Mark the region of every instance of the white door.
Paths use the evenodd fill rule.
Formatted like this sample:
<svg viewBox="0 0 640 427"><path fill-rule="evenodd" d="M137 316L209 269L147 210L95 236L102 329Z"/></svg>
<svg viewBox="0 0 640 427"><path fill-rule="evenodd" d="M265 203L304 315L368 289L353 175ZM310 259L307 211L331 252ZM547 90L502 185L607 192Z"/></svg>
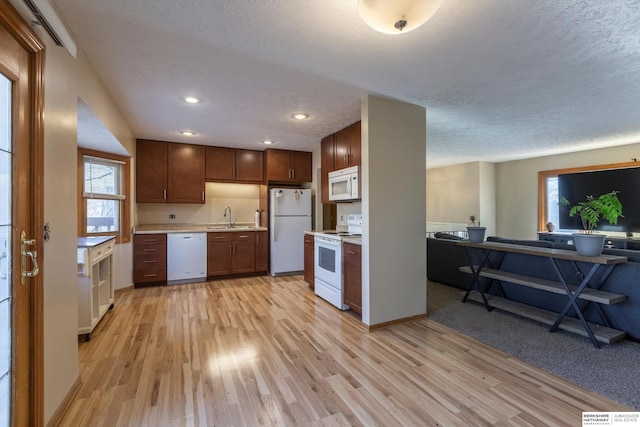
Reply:
<svg viewBox="0 0 640 427"><path fill-rule="evenodd" d="M42 149L40 143L42 125L40 97L42 87L36 82L42 71L44 48L26 24L9 5L0 9L0 427L13 426L42 425L42 375L42 306L42 282L35 277L37 256L43 242L34 240L35 233L42 235L41 189L42 185Z"/></svg>

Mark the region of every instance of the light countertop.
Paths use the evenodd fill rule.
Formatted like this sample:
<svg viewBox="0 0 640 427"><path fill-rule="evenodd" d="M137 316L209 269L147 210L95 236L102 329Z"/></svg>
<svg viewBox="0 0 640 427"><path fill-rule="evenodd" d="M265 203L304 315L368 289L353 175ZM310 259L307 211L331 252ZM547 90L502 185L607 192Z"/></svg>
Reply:
<svg viewBox="0 0 640 427"><path fill-rule="evenodd" d="M115 236L98 236L94 237L81 237L77 239L77 248L92 248L99 245L109 241L110 240L115 239Z"/></svg>
<svg viewBox="0 0 640 427"><path fill-rule="evenodd" d="M174 233L203 232L235 232L258 231L267 231L267 227L256 227L252 225L243 223L239 223L229 228L227 228L226 224L146 224L135 227L134 234Z"/></svg>

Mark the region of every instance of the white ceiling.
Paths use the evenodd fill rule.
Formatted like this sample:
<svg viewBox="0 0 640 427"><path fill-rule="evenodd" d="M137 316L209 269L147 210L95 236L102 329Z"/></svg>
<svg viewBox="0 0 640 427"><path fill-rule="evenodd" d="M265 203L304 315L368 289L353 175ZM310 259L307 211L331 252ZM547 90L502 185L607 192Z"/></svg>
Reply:
<svg viewBox="0 0 640 427"><path fill-rule="evenodd" d="M52 0L108 89L138 138L262 149L261 140L273 139L275 148L310 150L318 147L320 139L359 119L361 96L372 92L427 107L427 166L434 167L473 161L502 161L640 141L640 6L637 0L443 0L441 8L424 26L406 34L391 36L375 32L358 17L356 0ZM289 115L300 110L312 115L305 122L295 122ZM201 104L188 105L181 99L187 94L202 98ZM194 130L198 136L188 138L178 134L182 129Z"/></svg>

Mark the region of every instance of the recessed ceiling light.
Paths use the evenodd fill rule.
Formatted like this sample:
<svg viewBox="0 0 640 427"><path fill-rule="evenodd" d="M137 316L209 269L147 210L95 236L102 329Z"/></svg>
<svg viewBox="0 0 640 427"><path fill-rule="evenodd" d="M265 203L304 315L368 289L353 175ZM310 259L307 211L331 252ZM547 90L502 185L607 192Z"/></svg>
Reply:
<svg viewBox="0 0 640 427"><path fill-rule="evenodd" d="M273 141L270 140L266 140L262 142L264 143L262 144L269 145L273 144Z"/></svg>
<svg viewBox="0 0 640 427"><path fill-rule="evenodd" d="M303 113L295 113L291 115L292 118L296 120L304 120L308 118L309 116L309 114Z"/></svg>
<svg viewBox="0 0 640 427"><path fill-rule="evenodd" d="M196 133L192 131L188 131L184 130L186 131L181 131L180 133L185 136L195 136L196 134Z"/></svg>
<svg viewBox="0 0 640 427"><path fill-rule="evenodd" d="M200 102L201 101L197 98L192 96L188 96L183 99L188 103L195 104Z"/></svg>

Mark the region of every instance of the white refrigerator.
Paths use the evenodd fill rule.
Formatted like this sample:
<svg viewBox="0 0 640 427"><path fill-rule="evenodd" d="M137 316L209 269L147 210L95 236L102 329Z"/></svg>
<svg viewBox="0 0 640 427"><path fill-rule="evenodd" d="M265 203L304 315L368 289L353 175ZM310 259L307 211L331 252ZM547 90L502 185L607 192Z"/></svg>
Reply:
<svg viewBox="0 0 640 427"><path fill-rule="evenodd" d="M304 231L311 231L311 190L307 189L273 188L270 191L270 221L269 225L270 237L270 274L274 276L279 275L298 273L304 271L304 246L303 239Z"/></svg>

